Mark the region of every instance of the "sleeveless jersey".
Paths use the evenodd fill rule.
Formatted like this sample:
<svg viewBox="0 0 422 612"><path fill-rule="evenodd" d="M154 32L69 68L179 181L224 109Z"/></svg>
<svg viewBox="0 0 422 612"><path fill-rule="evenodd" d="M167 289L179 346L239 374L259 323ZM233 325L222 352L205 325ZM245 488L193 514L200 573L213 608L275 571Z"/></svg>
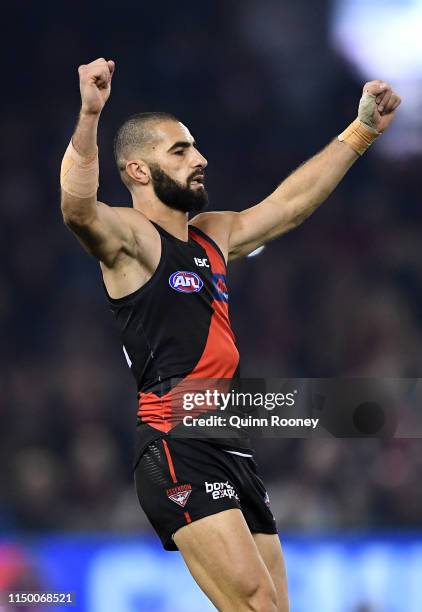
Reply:
<svg viewBox="0 0 422 612"><path fill-rule="evenodd" d="M158 267L146 284L131 294L115 300L106 293L120 331L126 357L137 384L138 393L137 432L135 460L141 455L146 446L159 437L170 435L180 420L181 414L175 416L175 398L179 390L198 379L222 379L234 381L239 377L239 355L229 319L225 259L217 244L201 230L193 226L189 226L188 242L182 241L153 222L161 238L161 255ZM210 440L228 449L249 450L249 442L234 430L234 437Z"/></svg>

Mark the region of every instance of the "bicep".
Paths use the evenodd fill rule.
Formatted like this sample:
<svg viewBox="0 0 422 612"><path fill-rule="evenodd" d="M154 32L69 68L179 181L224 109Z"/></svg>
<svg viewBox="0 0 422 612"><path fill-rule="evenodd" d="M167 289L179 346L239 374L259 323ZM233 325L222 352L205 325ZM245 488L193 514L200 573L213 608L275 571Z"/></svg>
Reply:
<svg viewBox="0 0 422 612"><path fill-rule="evenodd" d="M93 205L87 202L86 212L82 215L72 214L63 214L65 223L89 254L111 267L119 254L124 253L131 255L135 247L135 238L130 224L114 208L98 201ZM73 197L66 194L66 198Z"/></svg>
<svg viewBox="0 0 422 612"><path fill-rule="evenodd" d="M293 228L296 225L291 221L291 217L288 213L287 206L284 208L280 202L275 202L270 196L258 204L238 213L234 213L232 221L229 244L229 259L232 260L249 254L262 245Z"/></svg>

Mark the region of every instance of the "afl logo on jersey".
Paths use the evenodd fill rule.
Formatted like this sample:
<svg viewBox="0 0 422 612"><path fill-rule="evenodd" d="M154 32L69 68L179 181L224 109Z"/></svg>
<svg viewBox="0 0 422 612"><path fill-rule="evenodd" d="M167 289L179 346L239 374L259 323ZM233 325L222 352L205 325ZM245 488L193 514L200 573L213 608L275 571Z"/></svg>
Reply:
<svg viewBox="0 0 422 612"><path fill-rule="evenodd" d="M187 293L195 292L199 292L203 286L203 282L199 276L196 273L188 271L177 271L172 274L169 278L169 283L171 287L177 291Z"/></svg>

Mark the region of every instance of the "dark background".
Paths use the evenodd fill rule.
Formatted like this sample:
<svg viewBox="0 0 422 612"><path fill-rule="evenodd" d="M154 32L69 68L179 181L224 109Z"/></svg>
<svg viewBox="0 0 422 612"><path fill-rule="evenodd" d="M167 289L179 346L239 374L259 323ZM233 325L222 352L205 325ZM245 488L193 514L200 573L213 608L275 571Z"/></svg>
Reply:
<svg viewBox="0 0 422 612"><path fill-rule="evenodd" d="M99 266L84 253L62 222L59 204L59 165L79 113L78 65L103 56L116 62L112 93L100 123L100 198L113 205L130 205L130 197L119 180L112 156L112 140L117 127L133 112L152 110L172 111L188 126L209 162L207 177L211 209L241 210L263 199L290 171L336 136L355 117L363 79L328 45L329 2L269 3L272 9L260 17L258 3L223 0L199 3L114 3L50 2L9 5L4 13L1 116L1 227L0 310L1 324L0 455L3 477L0 487L0 530L130 530L148 527L134 492L130 469L136 408L136 389L124 360L117 330L102 292ZM420 158L385 159L374 144L320 210L300 228L267 246L261 255L232 264L229 278L231 318L241 351L244 376L314 377L323 376L419 377L421 370L422 292L421 257ZM321 530L420 526L422 515L422 447L419 440L326 440L270 440L254 445L280 529Z"/></svg>

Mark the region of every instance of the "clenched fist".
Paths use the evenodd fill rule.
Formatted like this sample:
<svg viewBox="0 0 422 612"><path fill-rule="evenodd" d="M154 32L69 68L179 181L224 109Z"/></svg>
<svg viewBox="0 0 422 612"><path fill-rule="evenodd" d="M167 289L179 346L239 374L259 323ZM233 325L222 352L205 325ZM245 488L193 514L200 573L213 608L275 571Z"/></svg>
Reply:
<svg viewBox="0 0 422 612"><path fill-rule="evenodd" d="M395 93L390 85L380 80L374 80L365 84L363 88L363 94L359 106L359 111L358 116L361 121L377 131L381 133L387 128L394 118L395 111L401 102L401 98Z"/></svg>
<svg viewBox="0 0 422 612"><path fill-rule="evenodd" d="M115 67L114 61L100 58L86 65L82 65L78 68L80 83L81 102L82 102L81 112L85 114L100 114L111 92L111 82Z"/></svg>

